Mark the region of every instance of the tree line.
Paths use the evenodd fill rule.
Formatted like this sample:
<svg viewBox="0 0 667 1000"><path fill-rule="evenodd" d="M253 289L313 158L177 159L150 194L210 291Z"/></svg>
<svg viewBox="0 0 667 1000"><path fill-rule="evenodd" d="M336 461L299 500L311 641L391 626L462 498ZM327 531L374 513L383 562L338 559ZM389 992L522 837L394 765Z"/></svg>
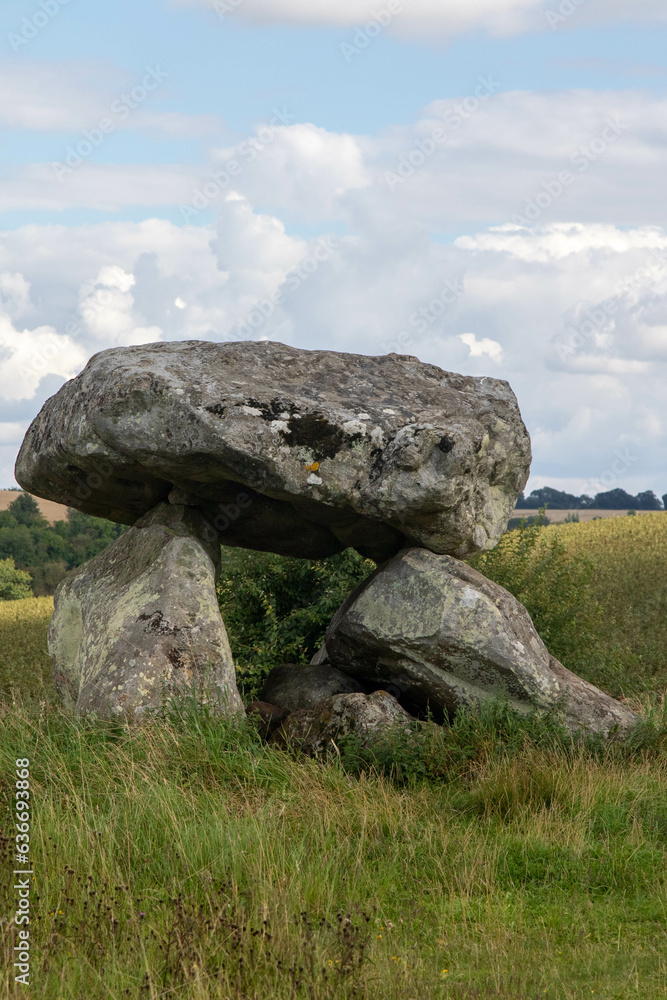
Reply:
<svg viewBox="0 0 667 1000"><path fill-rule="evenodd" d="M27 493L19 493L6 511L0 511L0 599L17 599L22 597L50 595L69 570L94 557L125 530L124 526L68 508L67 520L61 520L52 525L41 513L35 499Z"/></svg>
<svg viewBox="0 0 667 1000"><path fill-rule="evenodd" d="M601 509L624 510L646 510L651 511L667 509L667 494L663 495L662 502L652 490L641 492L634 496L619 488L597 494L593 497L586 495L577 496L549 487L533 490L527 498L523 492L515 507L522 509L536 509L547 507L552 510Z"/></svg>

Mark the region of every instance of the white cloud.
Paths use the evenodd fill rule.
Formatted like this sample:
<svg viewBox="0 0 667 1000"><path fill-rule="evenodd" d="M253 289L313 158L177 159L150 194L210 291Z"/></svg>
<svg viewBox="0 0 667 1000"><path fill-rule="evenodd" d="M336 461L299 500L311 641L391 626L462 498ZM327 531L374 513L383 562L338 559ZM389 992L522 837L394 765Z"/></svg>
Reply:
<svg viewBox="0 0 667 1000"><path fill-rule="evenodd" d="M54 373L68 379L78 372L86 360L86 351L70 337L61 335L51 326L40 326L34 329L17 329L6 315L0 315L0 383L3 398L8 401L34 398L43 376Z"/></svg>
<svg viewBox="0 0 667 1000"><path fill-rule="evenodd" d="M488 356L493 362L500 363L502 360L503 353L502 346L498 342L485 337L478 341L475 333L465 333L457 336L469 349L470 353L470 357L479 357Z"/></svg>
<svg viewBox="0 0 667 1000"><path fill-rule="evenodd" d="M5 175L0 193L0 211L32 210L64 211L74 206L109 212L132 206L174 205L188 200L203 171L190 165L109 165L84 162L63 176L56 173L50 164L37 164L12 170Z"/></svg>
<svg viewBox="0 0 667 1000"><path fill-rule="evenodd" d="M27 424L18 422L0 422L0 445L13 445L19 447L27 429Z"/></svg>
<svg viewBox="0 0 667 1000"><path fill-rule="evenodd" d="M68 335L59 334L53 326L37 322L32 328L22 328L16 325L18 317L30 317L34 310L31 298L31 284L21 271L1 270L0 275L0 394L4 400L13 401L33 399L42 380L47 375L57 375L68 378L77 373L87 356L84 348ZM5 429L19 426L14 422L3 424Z"/></svg>
<svg viewBox="0 0 667 1000"><path fill-rule="evenodd" d="M559 245L568 254L574 247L571 219L599 229L586 233L590 252L623 249L623 230L612 236L608 225L633 229L652 225L664 190L664 151L667 144L667 100L638 92L575 92L499 93L467 103L456 97L431 103L416 122L367 136L332 133L308 123L260 126L253 136L213 150L209 164L104 164L102 148L69 172L44 164L13 168L5 174L0 195L0 210L30 209L63 211L77 206L109 212L132 206L172 206L188 222L201 220L201 210L216 210L232 192L284 219L320 223L339 221L353 230L363 219L384 230L387 239L422 232L482 229L484 242L475 249L484 250L523 244L550 259ZM566 229L549 229L548 244L525 243L526 221L547 228L559 221ZM460 246L472 249L469 237L463 237ZM565 171L570 178L564 186L559 179Z"/></svg>
<svg viewBox="0 0 667 1000"><path fill-rule="evenodd" d="M71 132L74 144L83 137L82 131L96 129L103 118L110 121L114 130L132 129L170 138L191 138L219 133L225 127L219 116L204 114L190 115L179 112L161 112L153 107L164 95L170 77L157 66L144 68L154 71L154 77L148 79L150 90L142 86L149 74L143 70L134 76L111 65L97 61L43 62L15 60L0 66L0 124L6 128L33 130L43 132Z"/></svg>
<svg viewBox="0 0 667 1000"><path fill-rule="evenodd" d="M5 310L10 316L18 316L26 312L30 305L30 286L22 274L3 271L0 275L0 309Z"/></svg>
<svg viewBox="0 0 667 1000"><path fill-rule="evenodd" d="M235 17L255 23L282 23L314 26L325 25L340 27L362 26L381 10L389 12L397 10L387 30L399 37L446 37L476 30L495 35L510 35L528 31L547 31L576 24L596 24L628 20L639 22L665 22L667 15L662 0L589 0L584 4L572 5L573 14L558 20L562 0L468 0L464 4L457 0L403 0L399 2L364 0L271 0L171 0L176 5L203 4L228 19ZM548 11L555 12L556 20L547 17Z"/></svg>
<svg viewBox="0 0 667 1000"><path fill-rule="evenodd" d="M556 225L532 231L480 232L465 245L433 243L421 235L390 239L373 218L357 220L356 233L335 240L336 248L307 270L298 270L320 244L288 234L278 217L254 211L246 200L235 195L224 202L216 226L180 227L158 220L75 227L28 227L6 234L0 249L0 269L31 284L32 297L20 329L5 320L3 345L24 344L28 353L45 339L62 345L56 361L25 379L18 360L0 369L6 399L38 393L40 376L52 372L69 378L95 350L156 339L239 339L238 327L253 310L260 318L251 335L310 348L322 347L372 355L393 351L412 354L449 370L507 378L517 394L534 442L535 475L588 478L603 474L618 449L630 448L638 459L628 473L660 493L666 490L667 430L663 416L667 314L667 233L652 226L626 231L580 224ZM612 317L561 357L556 349L571 328L608 301L620 305ZM665 265L643 270L654 248L665 248Z"/></svg>
<svg viewBox="0 0 667 1000"><path fill-rule="evenodd" d="M84 283L80 290L80 313L88 336L103 342L105 346L127 346L153 342L162 340L162 329L157 326L148 327L141 325L134 313L134 297L130 291L136 283L135 275L125 272L119 265L107 265L101 269L96 279L92 282Z"/></svg>
<svg viewBox="0 0 667 1000"><path fill-rule="evenodd" d="M658 249L667 247L664 231L655 225L624 231L611 224L554 223L547 228L536 230L512 224L491 228L488 232L456 238L455 245L466 250L479 250L506 253L526 262L552 262L574 253L584 253L589 257L591 251L603 251L610 256L636 249Z"/></svg>
<svg viewBox="0 0 667 1000"><path fill-rule="evenodd" d="M374 179L359 139L351 135L332 133L308 123L298 123L269 130L264 127L257 128L257 135L215 154L215 160L224 168L232 159L240 165L240 173L234 178L233 186L252 201L285 206L301 218L312 220L339 217L341 213L341 201L348 193L369 187Z"/></svg>

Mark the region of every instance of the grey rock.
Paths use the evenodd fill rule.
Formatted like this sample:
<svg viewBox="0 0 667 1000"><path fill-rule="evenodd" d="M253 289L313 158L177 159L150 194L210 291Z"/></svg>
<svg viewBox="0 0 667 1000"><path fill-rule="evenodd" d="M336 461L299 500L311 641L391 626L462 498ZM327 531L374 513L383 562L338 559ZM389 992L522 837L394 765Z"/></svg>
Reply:
<svg viewBox="0 0 667 1000"><path fill-rule="evenodd" d="M339 694L355 693L364 691L363 685L330 666L324 665L306 665L284 664L272 669L267 678L262 694L263 700L292 712L314 707L321 702Z"/></svg>
<svg viewBox="0 0 667 1000"><path fill-rule="evenodd" d="M286 709L277 706L260 700L252 701L247 707L246 712L248 717L254 719L262 736L268 738L286 717L289 714Z"/></svg>
<svg viewBox="0 0 667 1000"><path fill-rule="evenodd" d="M27 432L16 466L17 481L29 492L129 525L163 500L198 506L222 533L224 543L304 557L325 557L350 546L380 562L410 544L460 556L493 547L501 535L529 473L530 443L513 392L505 381L452 374L408 356L388 355L377 357L298 349L271 342L216 343L189 341L110 349L93 356L83 372L47 401Z"/></svg>
<svg viewBox="0 0 667 1000"><path fill-rule="evenodd" d="M100 717L126 717L138 720L173 692L187 691L191 684L208 687L219 711L230 714L244 710L237 690L232 655L216 600L215 581L221 552L216 534L196 509L163 504L148 513L103 552L68 575L55 591L55 611L47 634L56 687L67 705L78 714L96 713Z"/></svg>
<svg viewBox="0 0 667 1000"><path fill-rule="evenodd" d="M311 660L311 664L316 665L328 664L329 662L328 654L325 643L323 643Z"/></svg>
<svg viewBox="0 0 667 1000"><path fill-rule="evenodd" d="M369 695L358 693L336 695L312 708L300 710L289 715L272 737L272 741L283 747L294 747L310 755L318 756L335 747L338 741L352 733L360 739L362 746L371 747L389 734L395 725L407 727L412 719L391 694L382 690L377 690Z"/></svg>
<svg viewBox="0 0 667 1000"><path fill-rule="evenodd" d="M616 727L623 731L637 720L629 709L565 669L550 655L535 629L527 611L510 593L461 561L422 549L405 549L362 582L334 616L325 640L330 664L367 684L387 686L398 694L403 704L424 709L428 704L435 714L450 715L463 706L473 706L496 697L506 698L514 709L524 714L532 708L561 711L567 727L607 733Z"/></svg>

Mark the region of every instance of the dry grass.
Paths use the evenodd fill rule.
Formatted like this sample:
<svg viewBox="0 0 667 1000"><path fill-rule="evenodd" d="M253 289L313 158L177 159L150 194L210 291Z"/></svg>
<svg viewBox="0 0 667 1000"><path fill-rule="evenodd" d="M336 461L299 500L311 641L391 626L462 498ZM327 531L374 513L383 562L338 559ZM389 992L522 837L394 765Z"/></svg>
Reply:
<svg viewBox="0 0 667 1000"><path fill-rule="evenodd" d="M0 697L14 694L23 698L51 698L53 694L50 661L46 646L46 634L53 611L53 597L41 597L12 601L0 601Z"/></svg>

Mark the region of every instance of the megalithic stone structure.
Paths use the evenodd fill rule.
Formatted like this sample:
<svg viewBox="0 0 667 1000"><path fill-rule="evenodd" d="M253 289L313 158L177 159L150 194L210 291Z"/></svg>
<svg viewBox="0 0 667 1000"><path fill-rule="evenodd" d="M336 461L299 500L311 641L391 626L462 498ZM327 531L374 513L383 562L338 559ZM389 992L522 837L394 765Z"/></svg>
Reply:
<svg viewBox="0 0 667 1000"><path fill-rule="evenodd" d="M270 342L212 343L193 341L111 349L94 356L81 374L49 399L27 432L15 469L20 483L30 492L129 525L172 494L208 510L224 532L224 543L318 559L352 546L379 562L410 544L461 558L496 545L527 479L531 460L530 441L510 385L498 379L463 377L407 356L370 357L326 351L305 351Z"/></svg>
<svg viewBox="0 0 667 1000"><path fill-rule="evenodd" d="M428 703L443 713L503 691L517 707L552 705L556 688L567 705L568 723L605 730L630 724L630 713L550 660L525 611L517 613L509 594L480 579L459 560L496 544L528 479L531 445L512 389L502 379L463 377L402 354L373 357L329 351L306 351L271 342L216 343L188 341L107 350L93 357L81 374L48 400L26 434L16 465L17 480L29 492L133 527L98 557L70 574L58 587L49 639L57 687L78 712L142 717L166 694L209 674L223 712L241 711L227 638L218 610L214 588L220 543L301 557L324 558L351 546L385 566L336 617L326 640L333 665L363 681L367 694L391 684L408 701ZM372 597L374 614L358 616Z"/></svg>

